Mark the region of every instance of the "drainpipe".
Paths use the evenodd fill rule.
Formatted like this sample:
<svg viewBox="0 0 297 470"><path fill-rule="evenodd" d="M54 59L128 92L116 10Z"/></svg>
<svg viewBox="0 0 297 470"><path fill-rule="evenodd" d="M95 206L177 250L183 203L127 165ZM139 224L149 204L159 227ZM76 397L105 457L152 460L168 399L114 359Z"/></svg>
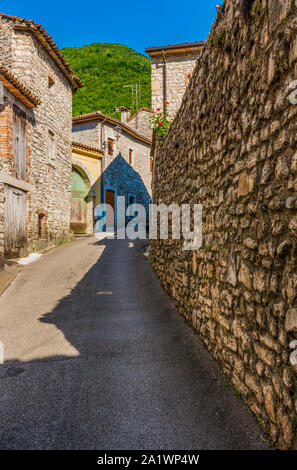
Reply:
<svg viewBox="0 0 297 470"><path fill-rule="evenodd" d="M167 111L167 103L166 105L167 99L167 66L165 52L163 48L162 52L163 64L164 64L163 71L163 112L166 113Z"/></svg>
<svg viewBox="0 0 297 470"><path fill-rule="evenodd" d="M101 182L101 202L103 202L104 198L104 187L103 174L105 169L106 149L106 148L103 149L103 145L105 137L104 133L104 129L103 126L107 119L105 117L101 124L100 129L100 148L104 150L104 153L101 165L101 175L102 173Z"/></svg>

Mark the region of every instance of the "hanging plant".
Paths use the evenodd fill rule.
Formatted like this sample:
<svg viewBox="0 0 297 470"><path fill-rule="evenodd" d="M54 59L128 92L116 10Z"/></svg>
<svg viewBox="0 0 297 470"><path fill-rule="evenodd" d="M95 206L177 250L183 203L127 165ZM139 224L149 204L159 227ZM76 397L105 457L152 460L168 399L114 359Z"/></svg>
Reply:
<svg viewBox="0 0 297 470"><path fill-rule="evenodd" d="M154 134L159 140L163 140L166 135L168 132L173 121L169 118L166 110L162 112L160 108L156 109L158 110L152 112L151 119ZM169 102L164 103L167 105L168 103Z"/></svg>

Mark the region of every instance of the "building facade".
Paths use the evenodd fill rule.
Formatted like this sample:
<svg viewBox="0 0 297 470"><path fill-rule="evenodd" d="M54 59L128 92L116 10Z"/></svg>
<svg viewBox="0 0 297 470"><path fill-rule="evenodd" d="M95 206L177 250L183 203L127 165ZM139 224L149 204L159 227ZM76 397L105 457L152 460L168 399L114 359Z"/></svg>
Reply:
<svg viewBox="0 0 297 470"><path fill-rule="evenodd" d="M21 110L20 119L24 120L24 112L31 125L27 126L29 134L22 144L21 153L27 155L26 167L21 178L31 185L26 197L26 244L29 248L40 248L69 236L70 228L71 184L72 103L72 95L82 84L62 55L52 39L41 26L25 19L0 14L0 62L16 80L37 97L36 106L28 111ZM1 174L9 173L13 174L13 167L7 162L15 157L17 150L15 127L10 136L13 140L8 157L3 146L1 157L2 165ZM17 249L12 253L6 252L7 256L18 256ZM25 128L23 123L20 128ZM26 146L30 146L30 152Z"/></svg>
<svg viewBox="0 0 297 470"><path fill-rule="evenodd" d="M107 217L107 229L112 228L117 225L117 205L116 207L117 196L124 196L125 200L126 208L132 204L141 203L149 214L149 205L151 198L151 186L152 164L150 154L151 139L139 133L127 123L129 118L123 121L119 121L103 114L98 112L76 117L73 120L73 141L103 149L104 153L102 164L101 187L101 201L110 205L114 208L115 217ZM132 218L132 214L126 217L126 223ZM122 108L122 113L124 113L124 108Z"/></svg>
<svg viewBox="0 0 297 470"><path fill-rule="evenodd" d="M152 97L152 108L155 112L159 108L164 110L164 103L168 103L167 110L170 117L174 118L176 113L180 106L183 96L191 78L196 61L200 54L204 43L202 42L189 43L156 47L147 48L145 51L152 60L152 79L151 83Z"/></svg>

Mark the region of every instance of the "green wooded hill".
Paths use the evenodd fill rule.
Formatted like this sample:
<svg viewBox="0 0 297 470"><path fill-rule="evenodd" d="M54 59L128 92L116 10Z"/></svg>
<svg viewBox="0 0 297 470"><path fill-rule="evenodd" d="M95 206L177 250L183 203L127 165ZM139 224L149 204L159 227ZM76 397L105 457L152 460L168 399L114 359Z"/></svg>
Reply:
<svg viewBox="0 0 297 470"><path fill-rule="evenodd" d="M151 76L151 64L149 58L125 46L119 44L95 43L87 46L68 48L61 49L63 54L81 80L84 82L85 86L74 95L73 106L73 116L79 115L100 110L102 112L114 117L119 118L119 113L115 113L115 107L120 106L127 106L132 107L132 97L131 88L124 88L124 86L134 84L140 84L141 92L138 108L142 106L151 107L151 90L150 86ZM132 109L133 113L137 109Z"/></svg>

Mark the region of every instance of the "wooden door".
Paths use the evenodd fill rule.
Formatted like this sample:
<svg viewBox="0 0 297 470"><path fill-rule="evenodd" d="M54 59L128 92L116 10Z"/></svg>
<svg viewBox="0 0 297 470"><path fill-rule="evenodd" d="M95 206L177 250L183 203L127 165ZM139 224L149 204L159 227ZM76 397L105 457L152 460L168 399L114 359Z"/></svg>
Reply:
<svg viewBox="0 0 297 470"><path fill-rule="evenodd" d="M11 258L21 257L27 255L26 217L26 193L20 190L7 185L5 185L5 198L4 221L4 253L6 257Z"/></svg>
<svg viewBox="0 0 297 470"><path fill-rule="evenodd" d="M25 180L26 178L26 146L25 142L26 136L25 134L26 124L25 118L22 113L18 108L14 106L13 125L14 150L14 171L16 179Z"/></svg>
<svg viewBox="0 0 297 470"><path fill-rule="evenodd" d="M106 190L105 193L106 213L106 230L114 230L115 226L115 192L112 190Z"/></svg>

